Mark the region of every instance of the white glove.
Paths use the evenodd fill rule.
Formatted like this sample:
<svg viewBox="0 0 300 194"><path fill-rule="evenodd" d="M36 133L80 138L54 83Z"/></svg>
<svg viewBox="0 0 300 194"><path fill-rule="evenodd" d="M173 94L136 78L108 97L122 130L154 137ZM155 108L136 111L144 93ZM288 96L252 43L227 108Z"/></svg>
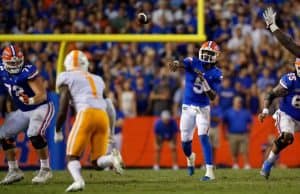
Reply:
<svg viewBox="0 0 300 194"><path fill-rule="evenodd" d="M63 138L63 132L60 130L58 133L55 129L54 139L55 143L63 141L64 136Z"/></svg>
<svg viewBox="0 0 300 194"><path fill-rule="evenodd" d="M278 26L276 24L276 12L274 12L274 10L270 7L266 9L263 14L264 19L267 26L267 29L268 27L271 31L272 32L276 31L278 28Z"/></svg>

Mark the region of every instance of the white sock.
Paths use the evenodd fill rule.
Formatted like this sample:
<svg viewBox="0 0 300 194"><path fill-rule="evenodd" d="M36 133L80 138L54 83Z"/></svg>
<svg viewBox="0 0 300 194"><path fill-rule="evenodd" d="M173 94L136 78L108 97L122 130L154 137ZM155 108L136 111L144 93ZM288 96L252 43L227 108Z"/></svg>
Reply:
<svg viewBox="0 0 300 194"><path fill-rule="evenodd" d="M269 155L267 160L270 162L272 162L272 163L276 161L278 157L278 155L277 155L272 151L270 151Z"/></svg>
<svg viewBox="0 0 300 194"><path fill-rule="evenodd" d="M17 160L13 161L8 161L8 164L9 170L16 169L18 169L19 168Z"/></svg>
<svg viewBox="0 0 300 194"><path fill-rule="evenodd" d="M77 160L71 160L73 161L69 161L67 165L67 167L70 173L74 180L75 181L83 181L83 177L81 175L81 165L79 161Z"/></svg>
<svg viewBox="0 0 300 194"><path fill-rule="evenodd" d="M104 168L109 167L113 165L113 157L110 155L104 155L106 156L102 156L97 159L97 165L102 168Z"/></svg>
<svg viewBox="0 0 300 194"><path fill-rule="evenodd" d="M213 170L213 165L208 165L207 163L206 168L206 172L205 176L207 176L211 178L215 178Z"/></svg>
<svg viewBox="0 0 300 194"><path fill-rule="evenodd" d="M45 168L49 169L50 167L49 162L49 158L47 159L43 159L45 160L41 159L40 161L40 165L41 169Z"/></svg>

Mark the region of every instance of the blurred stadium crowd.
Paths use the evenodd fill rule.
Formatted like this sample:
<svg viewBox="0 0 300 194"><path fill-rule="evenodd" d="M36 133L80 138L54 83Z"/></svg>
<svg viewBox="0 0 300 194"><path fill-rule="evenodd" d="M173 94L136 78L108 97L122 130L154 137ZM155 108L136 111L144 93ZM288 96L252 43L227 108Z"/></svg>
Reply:
<svg viewBox="0 0 300 194"><path fill-rule="evenodd" d="M283 48L277 42L266 28L262 16L263 10L270 5L276 8L279 26L296 40L300 40L299 28L300 24L300 2L291 0L240 0L206 0L205 5L205 28L208 39L214 40L220 45L222 53L219 59L219 66L223 69L224 79L220 93L220 106L224 111L232 106L233 96L240 95L244 100L244 106L254 114L258 113L262 100L262 95L274 85L282 74L288 71L293 71L292 67L294 58ZM4 6L0 6L0 33L30 34L49 33L155 33L163 34L168 33L174 34L195 33L197 28L196 9L197 0L150 0L146 1L130 0L125 1L109 0L67 0L63 1L45 0L4 0ZM104 43L70 43L68 49L80 49L85 51L90 60L90 70L104 78L107 84L107 89L114 98L119 109L123 111L126 117L133 117L137 115L159 115L164 110L171 110L175 117L179 115L184 85L183 78L179 73L169 73L167 62L174 59L182 59L187 56L198 56L198 50L199 44L167 43ZM38 43L21 43L27 62L37 64L52 91L55 87L56 65L59 43ZM150 23L141 27L135 20L135 14L142 9L152 16Z"/></svg>

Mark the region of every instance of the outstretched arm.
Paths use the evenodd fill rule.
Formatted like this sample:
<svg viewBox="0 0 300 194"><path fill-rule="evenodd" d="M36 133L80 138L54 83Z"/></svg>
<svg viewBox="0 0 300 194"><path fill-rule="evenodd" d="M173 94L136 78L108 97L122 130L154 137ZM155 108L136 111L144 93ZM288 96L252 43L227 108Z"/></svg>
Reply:
<svg viewBox="0 0 300 194"><path fill-rule="evenodd" d="M28 80L28 83L30 87L34 93L35 94L34 96L29 98L26 94L22 93L21 93L19 98L23 103L31 105L35 104L39 104L43 102L47 99L47 92L45 87L44 87L42 78L39 76L32 79Z"/></svg>
<svg viewBox="0 0 300 194"><path fill-rule="evenodd" d="M297 45L293 39L289 36L279 29L278 29L273 32L272 32L276 37L280 43L294 55L297 57L300 57L300 45Z"/></svg>
<svg viewBox="0 0 300 194"><path fill-rule="evenodd" d="M270 7L266 9L263 14L267 27L276 37L281 44L293 54L297 57L300 57L300 45L297 45L295 41L292 40L292 38L279 29L279 28L276 24L276 14L271 7Z"/></svg>
<svg viewBox="0 0 300 194"><path fill-rule="evenodd" d="M275 88L268 93L266 95L264 101L264 107L262 113L259 114L259 119L262 123L264 119L269 113L269 109L272 104L274 100L275 99L279 97L283 97L283 96L287 95L288 91L286 88L285 88L279 83Z"/></svg>

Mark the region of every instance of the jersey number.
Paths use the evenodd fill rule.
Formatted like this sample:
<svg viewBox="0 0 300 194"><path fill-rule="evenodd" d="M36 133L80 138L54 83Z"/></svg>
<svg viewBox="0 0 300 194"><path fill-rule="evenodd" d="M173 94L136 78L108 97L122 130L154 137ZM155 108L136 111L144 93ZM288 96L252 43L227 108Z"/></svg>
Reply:
<svg viewBox="0 0 300 194"><path fill-rule="evenodd" d="M3 84L8 88L8 91L11 97L13 92L14 92L15 96L19 97L20 95L20 94L24 93L24 89L23 88L16 85L10 86L12 85L7 84Z"/></svg>
<svg viewBox="0 0 300 194"><path fill-rule="evenodd" d="M87 74L85 74L85 76L89 83L92 93L92 95L96 98L98 98L97 90L95 82L93 78L91 78L93 77Z"/></svg>
<svg viewBox="0 0 300 194"><path fill-rule="evenodd" d="M291 103L294 108L300 109L300 95L296 95L292 98L292 102Z"/></svg>
<svg viewBox="0 0 300 194"><path fill-rule="evenodd" d="M203 91L201 83L200 78L197 77L194 83L193 90L196 94L202 94L203 92Z"/></svg>

